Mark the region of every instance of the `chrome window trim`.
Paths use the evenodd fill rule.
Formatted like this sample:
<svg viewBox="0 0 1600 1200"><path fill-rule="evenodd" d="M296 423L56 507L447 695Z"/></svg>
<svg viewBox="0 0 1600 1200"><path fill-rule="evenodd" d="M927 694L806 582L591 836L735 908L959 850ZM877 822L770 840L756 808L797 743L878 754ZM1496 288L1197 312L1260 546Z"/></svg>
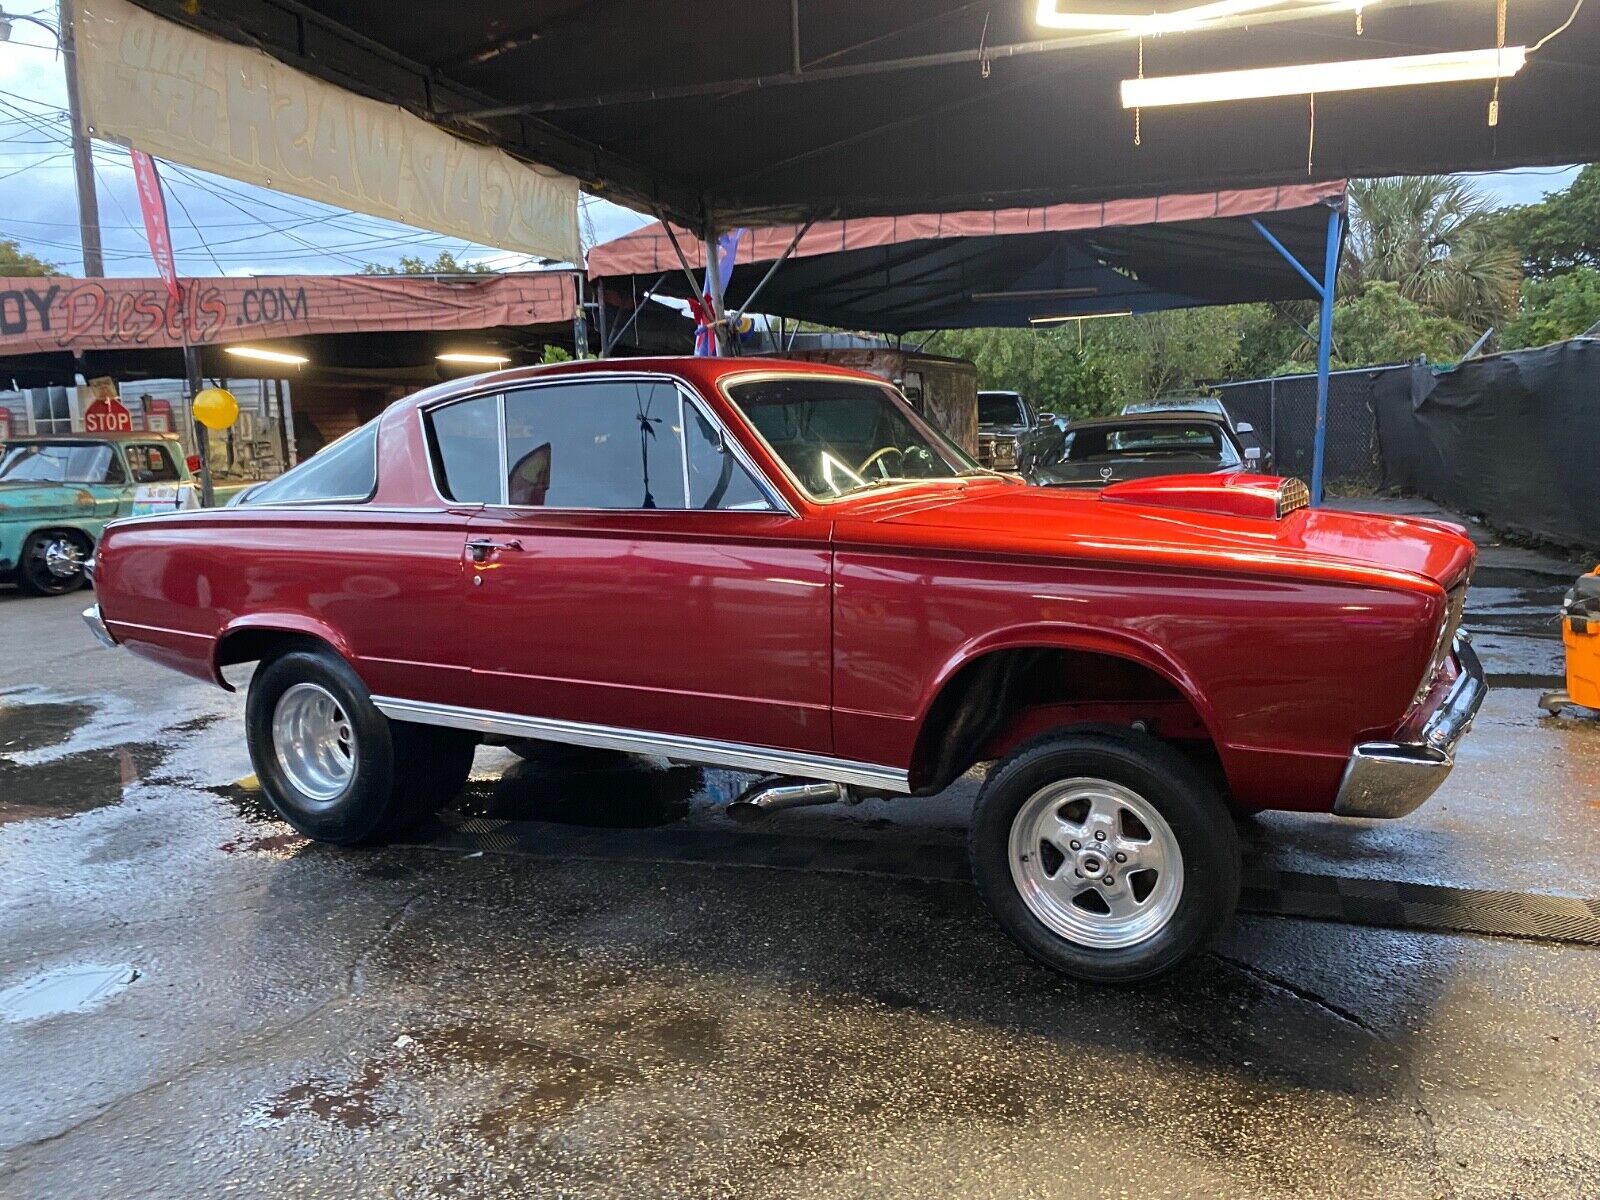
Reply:
<svg viewBox="0 0 1600 1200"><path fill-rule="evenodd" d="M714 412L708 410L703 401L692 388L679 384L680 397L704 417L708 424L721 433L724 445L737 461L747 472L768 503L767 511L784 513L792 517L799 515L753 462L744 447ZM683 451L686 486L685 490L686 506L689 500L687 450L687 426L685 422L683 432ZM686 511L706 512L713 511L757 511L748 509L710 509L687 507Z"/></svg>
<svg viewBox="0 0 1600 1200"><path fill-rule="evenodd" d="M463 504L445 497L438 481L427 421L428 414L445 407L491 395L498 395L501 421L502 500L508 500L508 454L505 417L506 400L510 392L583 383L591 381L668 383L700 409L710 423L722 432L724 440L758 485L775 511L798 518L798 511L751 459L745 447L716 413L707 410L690 381L672 372L642 371L588 371L519 381L515 387L488 385L423 405L417 408L418 428L427 457L429 480L435 497L446 506ZM690 509L686 488L684 509L661 509L561 506L538 507L538 512L592 514L615 513L658 513L722 511L742 511ZM481 505L490 510L532 511L525 507L506 503ZM680 440L685 473L687 469L686 430ZM780 377L790 373L773 372Z"/></svg>
<svg viewBox="0 0 1600 1200"><path fill-rule="evenodd" d="M717 381L717 386L724 400L738 413L750 431L777 463L793 487L812 504L827 505L854 498L854 493L836 496L816 496L800 481L783 457L771 445L731 394L729 387L772 379L819 379L878 386L903 407L918 427L934 428L890 383L876 377L867 378L843 372L799 372L767 369L728 374ZM891 486L904 487L927 483L942 477L930 477L923 479L909 479ZM957 473L944 478L960 483L971 477ZM948 441L948 434L931 439L937 444L941 437ZM875 493L889 490L874 488ZM974 461L974 465L982 469L982 464Z"/></svg>
<svg viewBox="0 0 1600 1200"><path fill-rule="evenodd" d="M772 772L906 794L911 790L907 770L811 753L550 718L533 717L394 697L373 696L373 704L389 719L450 727L510 737L526 737L582 746L658 755L672 759L760 772Z"/></svg>

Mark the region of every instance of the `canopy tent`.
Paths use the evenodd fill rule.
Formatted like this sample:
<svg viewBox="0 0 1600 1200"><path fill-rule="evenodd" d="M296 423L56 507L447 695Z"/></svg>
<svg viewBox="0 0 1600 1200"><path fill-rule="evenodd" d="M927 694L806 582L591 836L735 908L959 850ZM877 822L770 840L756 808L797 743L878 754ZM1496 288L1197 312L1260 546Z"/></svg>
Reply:
<svg viewBox="0 0 1600 1200"><path fill-rule="evenodd" d="M752 230L740 240L725 295L727 306L843 328L894 334L933 329L1014 326L1085 314L1153 311L1202 305L1318 298L1312 283L1292 268L1254 226L1258 220L1302 263L1322 262L1330 207L1343 209L1345 184L1332 182L1037 208L855 219ZM600 294L612 300L648 293L692 296L677 251L696 272L704 269L704 249L686 230L676 232L677 250L663 225L657 222L590 250L587 266Z"/></svg>
<svg viewBox="0 0 1600 1200"><path fill-rule="evenodd" d="M939 328L993 327L1214 304L1309 298L1319 301L1317 418L1311 492L1321 503L1333 303L1346 200L1343 180L1283 187L1020 209L838 221L756 230L737 241L730 270L723 250L728 307L886 333ZM659 221L592 250L588 262L601 302L602 354L620 338L604 336L610 304L616 297L671 293L694 296L709 286L702 249Z"/></svg>
<svg viewBox="0 0 1600 1200"><path fill-rule="evenodd" d="M1273 0L1193 29L1140 38L1132 31L1060 32L1037 25L1037 0L705 0L691 6L624 0L495 0L447 7L421 0L347 0L315 6L295 0L138 0L148 10L264 52L313 76L400 107L434 124L576 177L594 192L699 229L839 217L1010 207L1273 184L1305 179L1488 169L1600 159L1600 6L1590 5L1499 88L1498 124L1489 124L1489 81L1335 92L1295 97L1125 110L1118 86L1141 73L1156 76L1485 49L1496 45L1496 10L1491 0L1366 0L1365 5ZM1573 0L1508 0L1504 44L1532 47L1570 16ZM1170 13L1194 0L1085 1L1070 7Z"/></svg>

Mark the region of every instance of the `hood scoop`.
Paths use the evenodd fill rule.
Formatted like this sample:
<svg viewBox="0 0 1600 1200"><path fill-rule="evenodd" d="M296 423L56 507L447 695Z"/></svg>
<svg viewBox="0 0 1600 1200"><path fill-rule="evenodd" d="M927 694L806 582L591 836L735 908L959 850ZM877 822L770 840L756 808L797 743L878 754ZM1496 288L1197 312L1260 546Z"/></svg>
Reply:
<svg viewBox="0 0 1600 1200"><path fill-rule="evenodd" d="M1196 474L1192 475L1171 475L1132 480L1107 486L1100 493L1100 501L1267 520L1279 520L1292 512L1309 506L1309 490L1301 480L1253 474L1218 475Z"/></svg>

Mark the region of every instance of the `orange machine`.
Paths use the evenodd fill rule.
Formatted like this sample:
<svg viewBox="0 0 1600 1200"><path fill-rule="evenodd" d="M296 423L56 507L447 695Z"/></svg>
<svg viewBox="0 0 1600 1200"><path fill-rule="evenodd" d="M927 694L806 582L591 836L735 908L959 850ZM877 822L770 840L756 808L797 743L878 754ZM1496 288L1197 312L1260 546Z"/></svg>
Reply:
<svg viewBox="0 0 1600 1200"><path fill-rule="evenodd" d="M1594 572L1580 577L1564 599L1561 614L1562 636L1566 651L1566 692L1552 693L1541 699L1542 706L1554 712L1567 703L1600 710L1600 567Z"/></svg>

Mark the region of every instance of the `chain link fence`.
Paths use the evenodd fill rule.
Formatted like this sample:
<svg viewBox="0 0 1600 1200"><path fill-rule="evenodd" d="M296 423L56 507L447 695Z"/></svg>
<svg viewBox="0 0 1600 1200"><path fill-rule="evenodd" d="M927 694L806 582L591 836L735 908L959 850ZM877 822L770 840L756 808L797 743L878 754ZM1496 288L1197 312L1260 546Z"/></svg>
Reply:
<svg viewBox="0 0 1600 1200"><path fill-rule="evenodd" d="M1314 451L1317 379L1314 373L1212 385L1236 423L1244 420L1254 426L1256 436L1272 456L1274 473L1311 480ZM1330 373L1324 486L1331 494L1364 494L1378 490L1383 482L1374 391L1379 379L1405 366L1387 366Z"/></svg>

